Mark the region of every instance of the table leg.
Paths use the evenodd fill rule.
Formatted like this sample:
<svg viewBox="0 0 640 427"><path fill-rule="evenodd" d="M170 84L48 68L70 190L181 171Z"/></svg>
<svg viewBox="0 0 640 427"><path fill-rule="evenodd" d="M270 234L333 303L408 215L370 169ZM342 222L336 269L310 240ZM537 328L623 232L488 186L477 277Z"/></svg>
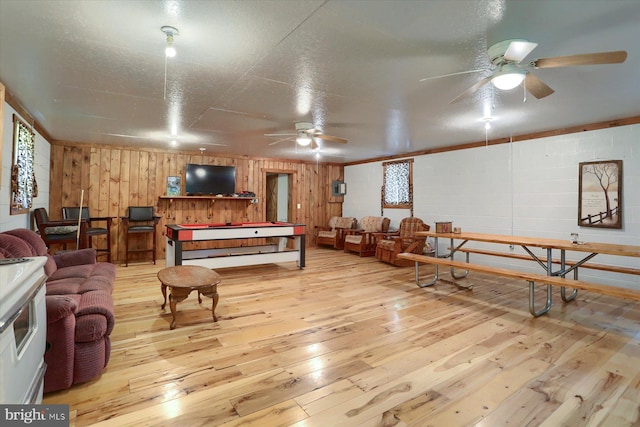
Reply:
<svg viewBox="0 0 640 427"><path fill-rule="evenodd" d="M214 288L213 290L212 299L213 300L212 305L212 315L214 322L217 322L217 317L215 314L215 310L219 300L219 296L217 292L217 289Z"/></svg>
<svg viewBox="0 0 640 427"><path fill-rule="evenodd" d="M219 296L217 292L217 284L206 286L198 289L198 293L210 298L212 298L212 314L213 320L217 322L217 317L215 314L215 309L217 305L219 300Z"/></svg>
<svg viewBox="0 0 640 427"><path fill-rule="evenodd" d="M566 291L566 287L562 286L561 289L561 299L565 302L571 302L576 298L578 293L578 289L573 289L571 295L567 296ZM561 271L565 272L566 266L566 258L565 253L567 252L563 249L561 252ZM574 280L578 280L578 267L576 266L574 270L573 269L574 275Z"/></svg>
<svg viewBox="0 0 640 427"><path fill-rule="evenodd" d="M166 305L167 300L166 287L168 287L164 284L161 284L161 290L164 300L163 304L161 305L161 309L164 309Z"/></svg>
<svg viewBox="0 0 640 427"><path fill-rule="evenodd" d="M538 317L548 312L552 305L552 286L547 284L547 300L545 306L541 309L537 311L535 309L535 283L532 281L528 281L529 285L529 308L530 312L534 317Z"/></svg>
<svg viewBox="0 0 640 427"><path fill-rule="evenodd" d="M435 264L434 276L432 281L423 283L420 282L419 263L415 261L415 281L417 285L421 288L428 287L433 285L437 283L439 277L439 273L438 264ZM433 255L438 259L438 238L434 237L435 254Z"/></svg>
<svg viewBox="0 0 640 427"><path fill-rule="evenodd" d="M466 243L466 241L462 243L459 247L454 247L454 240L452 237L450 240L450 252L449 256L452 261L454 260L454 255L457 249ZM461 279L467 277L469 270L464 270L464 273L461 275L456 275L455 268L450 266L450 275L455 279ZM471 290L474 286L463 286L455 283L456 286L462 289L466 289ZM469 263L469 254L467 251L466 256L466 262Z"/></svg>
<svg viewBox="0 0 640 427"><path fill-rule="evenodd" d="M170 307L172 315L172 321L170 325L171 330L175 329L176 325L176 300L173 296L171 292L169 295L169 299Z"/></svg>

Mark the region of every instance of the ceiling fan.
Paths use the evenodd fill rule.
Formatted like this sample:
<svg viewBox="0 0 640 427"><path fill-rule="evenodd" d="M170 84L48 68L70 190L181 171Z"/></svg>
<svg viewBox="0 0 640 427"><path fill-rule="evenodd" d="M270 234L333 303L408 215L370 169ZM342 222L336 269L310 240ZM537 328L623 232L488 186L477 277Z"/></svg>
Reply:
<svg viewBox="0 0 640 427"><path fill-rule="evenodd" d="M279 139L269 144L270 145L275 145L283 141L295 139L298 145L303 146L310 146L311 150L318 148L318 145L315 140L316 139L345 144L349 141L343 138L323 134L320 130L315 128L313 124L309 122L296 122L295 127L296 133L293 133L263 134L268 137L275 137Z"/></svg>
<svg viewBox="0 0 640 427"><path fill-rule="evenodd" d="M453 73L420 79L420 82L438 78L485 71L491 71L491 74L485 77L463 92L449 103L455 103L473 94L487 83L492 82L498 89L509 90L521 85L534 96L539 99L552 94L555 91L529 71L529 69L539 69L587 65L623 63L627 57L627 51L615 51L552 57L537 59L525 64L521 63L538 44L522 39L510 39L495 44L488 48L488 54L491 64L489 68L478 69Z"/></svg>

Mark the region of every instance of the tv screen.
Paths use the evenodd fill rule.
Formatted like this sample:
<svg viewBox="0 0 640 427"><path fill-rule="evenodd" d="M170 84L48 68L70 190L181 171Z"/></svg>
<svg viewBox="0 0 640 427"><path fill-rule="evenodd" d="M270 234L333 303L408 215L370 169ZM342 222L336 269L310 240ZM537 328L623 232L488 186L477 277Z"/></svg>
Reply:
<svg viewBox="0 0 640 427"><path fill-rule="evenodd" d="M188 195L230 195L235 193L235 166L206 165L187 164L186 169L185 190Z"/></svg>

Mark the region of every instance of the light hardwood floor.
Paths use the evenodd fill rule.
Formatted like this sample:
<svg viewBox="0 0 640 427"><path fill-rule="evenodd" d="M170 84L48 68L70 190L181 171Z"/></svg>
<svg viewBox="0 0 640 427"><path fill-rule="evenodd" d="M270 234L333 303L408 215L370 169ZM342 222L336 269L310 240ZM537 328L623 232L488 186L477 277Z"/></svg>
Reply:
<svg viewBox="0 0 640 427"><path fill-rule="evenodd" d="M72 425L145 426L382 426L640 426L640 303L581 291L575 302L563 304L555 291L552 311L536 320L529 313L527 283L473 273L463 282L475 285L472 291L461 290L445 282L422 290L413 283L413 268L399 268L339 251L311 248L307 253L307 268L299 270L291 263L218 270L223 279L219 286L218 323L212 323L210 298L198 304L195 293L178 305L177 329L169 330L171 311L160 309L162 299L156 275L164 263L118 267L114 294L116 318L110 363L99 379L45 396L44 403L69 403Z"/></svg>

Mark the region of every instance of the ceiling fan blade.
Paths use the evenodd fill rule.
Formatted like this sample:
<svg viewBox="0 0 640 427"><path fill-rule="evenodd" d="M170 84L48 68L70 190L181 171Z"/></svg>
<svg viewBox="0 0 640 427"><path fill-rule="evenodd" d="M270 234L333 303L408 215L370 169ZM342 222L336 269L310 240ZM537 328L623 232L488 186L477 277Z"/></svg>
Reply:
<svg viewBox="0 0 640 427"><path fill-rule="evenodd" d="M420 79L419 82L422 82L434 79L453 76L479 72L490 70L487 68L481 68L483 69L479 69L464 71L458 72L445 74L443 75L434 76Z"/></svg>
<svg viewBox="0 0 640 427"><path fill-rule="evenodd" d="M348 140L343 138L328 135L320 134L315 134L314 137L317 138L327 141L345 144L349 141Z"/></svg>
<svg viewBox="0 0 640 427"><path fill-rule="evenodd" d="M264 136L271 137L291 136L295 136L298 134L296 133L277 133L273 134L263 134Z"/></svg>
<svg viewBox="0 0 640 427"><path fill-rule="evenodd" d="M529 55L531 51L537 47L537 43L530 42L523 40L513 40L509 45L503 57L504 60L513 61L519 63Z"/></svg>
<svg viewBox="0 0 640 427"><path fill-rule="evenodd" d="M625 61L627 57L627 51L612 51L610 52L605 52L586 54L582 54L567 56L562 56L538 59L530 64L536 68L549 68L571 66L589 65L606 64L621 63Z"/></svg>
<svg viewBox="0 0 640 427"><path fill-rule="evenodd" d="M531 93L535 98L539 99L543 98L552 94L554 90L541 80L531 73L527 73L524 82L527 91Z"/></svg>
<svg viewBox="0 0 640 427"><path fill-rule="evenodd" d="M268 144L268 145L272 146L284 141L290 140L294 137L291 136L287 136L289 137L281 138L275 141Z"/></svg>
<svg viewBox="0 0 640 427"><path fill-rule="evenodd" d="M457 102L468 96L472 95L474 93L481 87L487 83L490 82L493 77L492 75L491 75L484 78L463 92L450 102L450 104L456 103Z"/></svg>
<svg viewBox="0 0 640 427"><path fill-rule="evenodd" d="M314 139L312 139L312 141L310 145L311 150L315 150L316 149L319 147L317 143L316 143Z"/></svg>

